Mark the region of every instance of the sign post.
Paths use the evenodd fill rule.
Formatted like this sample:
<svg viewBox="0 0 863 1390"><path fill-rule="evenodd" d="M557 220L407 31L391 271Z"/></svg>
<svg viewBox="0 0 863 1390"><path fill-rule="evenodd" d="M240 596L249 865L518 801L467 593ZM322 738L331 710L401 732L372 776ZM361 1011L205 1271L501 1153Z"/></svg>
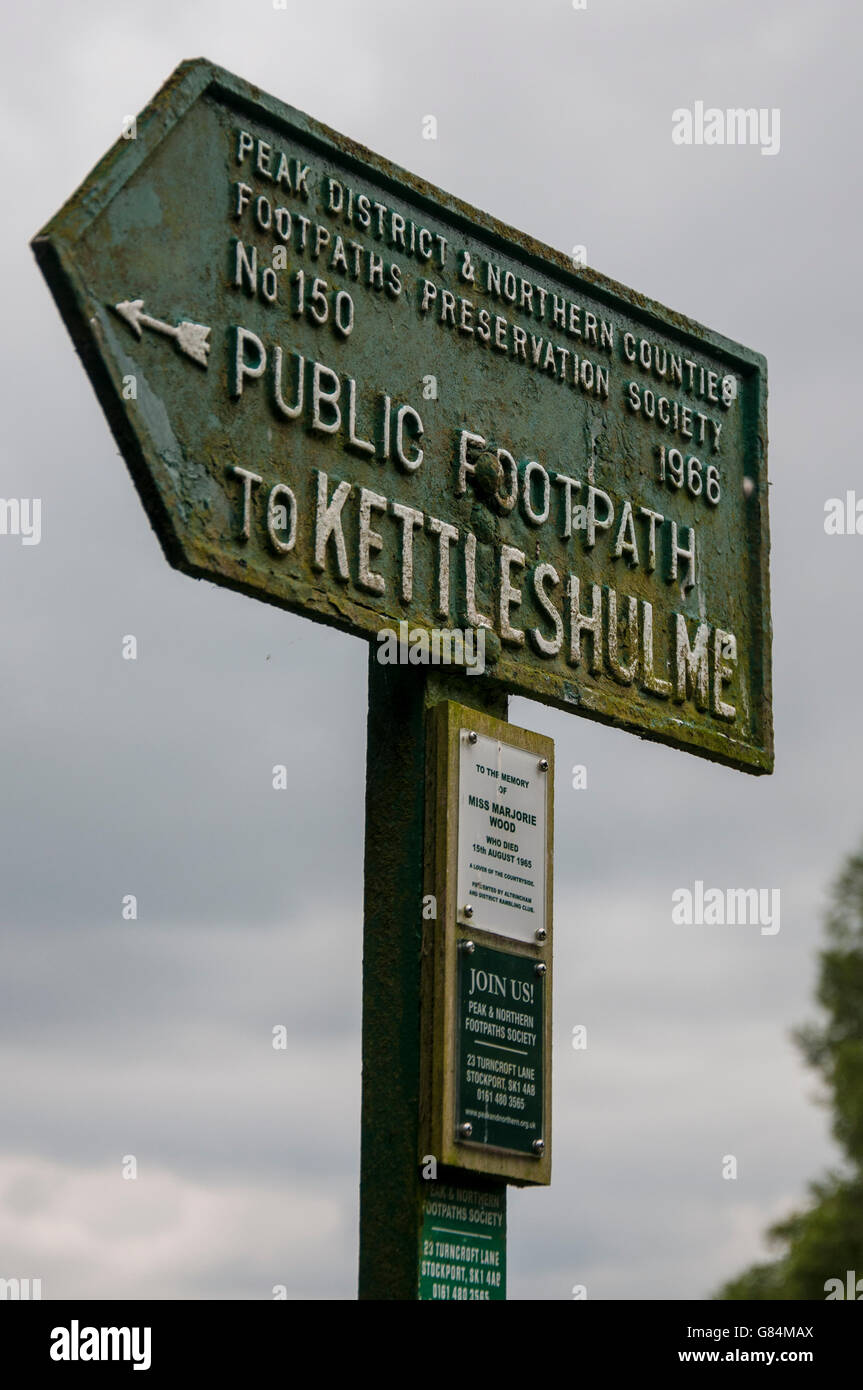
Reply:
<svg viewBox="0 0 863 1390"><path fill-rule="evenodd" d="M424 950L434 941L440 908L426 892L434 859L435 791L426 774L434 750L433 723L435 710L457 690L483 712L492 711L500 718L506 715L507 697L486 683L441 677L429 668L380 664L370 650L367 752L363 972L363 1067L360 1199L360 1298L412 1300L449 1280L422 1274L422 1260L449 1267L453 1259L423 1253L424 1242L438 1239L429 1231L426 1210L444 1176L437 1151L422 1149L423 1061L428 1052L421 1009ZM505 1188L502 1182L472 1189L470 1175L458 1174L458 1187L494 1194L505 1221ZM463 1246L465 1239L439 1233L441 1244ZM464 1222L440 1220L449 1229L463 1229Z"/></svg>
<svg viewBox="0 0 863 1390"><path fill-rule="evenodd" d="M773 770L769 610L766 364L762 356L648 300L438 189L218 67L200 59L183 64L32 245L170 564L370 641L366 819L360 1288L362 1298L502 1298L505 1287L505 1184L550 1182L553 747L548 740L506 724L507 696L517 693L757 775Z"/></svg>

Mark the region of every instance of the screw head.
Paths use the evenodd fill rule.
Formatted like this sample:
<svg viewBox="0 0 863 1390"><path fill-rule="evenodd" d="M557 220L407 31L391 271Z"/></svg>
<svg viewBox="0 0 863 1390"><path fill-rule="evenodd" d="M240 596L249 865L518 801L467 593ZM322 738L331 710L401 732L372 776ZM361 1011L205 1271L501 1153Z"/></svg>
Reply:
<svg viewBox="0 0 863 1390"><path fill-rule="evenodd" d="M472 730L468 732L468 742L471 744L475 744L478 740L478 734Z"/></svg>
<svg viewBox="0 0 863 1390"><path fill-rule="evenodd" d="M540 962L535 965L535 971L536 975L540 976L544 976L547 971L547 967L544 962Z"/></svg>
<svg viewBox="0 0 863 1390"><path fill-rule="evenodd" d="M475 944L472 940L466 939L459 940L459 950L460 950L467 954L473 953L475 949Z"/></svg>
<svg viewBox="0 0 863 1390"><path fill-rule="evenodd" d="M463 909L463 915L468 918L472 918L474 910L473 906L468 902Z"/></svg>
<svg viewBox="0 0 863 1390"><path fill-rule="evenodd" d="M464 1122L458 1126L458 1137L464 1140L469 1140L472 1136L472 1124L469 1122Z"/></svg>
<svg viewBox="0 0 863 1390"><path fill-rule="evenodd" d="M547 937L547 931L545 927L540 927L535 932L535 937L537 941L542 942L546 941Z"/></svg>
<svg viewBox="0 0 863 1390"><path fill-rule="evenodd" d="M533 1141L532 1149L535 1156L539 1158L543 1155L545 1147L544 1139L539 1138Z"/></svg>
<svg viewBox="0 0 863 1390"><path fill-rule="evenodd" d="M543 772L547 772L549 768L549 761L545 758L539 759L538 766L539 770Z"/></svg>

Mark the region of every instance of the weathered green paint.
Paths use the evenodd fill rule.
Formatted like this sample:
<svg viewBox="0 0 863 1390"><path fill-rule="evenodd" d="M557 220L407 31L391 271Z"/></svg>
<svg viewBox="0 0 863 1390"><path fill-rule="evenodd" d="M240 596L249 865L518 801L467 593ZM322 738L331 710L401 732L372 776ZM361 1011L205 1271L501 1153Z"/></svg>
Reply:
<svg viewBox="0 0 863 1390"><path fill-rule="evenodd" d="M363 1070L361 1143L359 1292L360 1298L414 1300L418 1297L420 1242L427 1188L420 1149L421 1035L420 1005L423 938L423 889L434 850L434 782L427 779L429 710L452 695L498 717L506 718L506 697L469 678L444 682L436 673L409 667L380 665L370 652L366 791L362 1032ZM450 1180L460 1188L470 1187L472 1180L458 1172ZM477 1180L480 1189L494 1191L494 1184ZM448 1182L447 1170L440 1169L437 1179ZM502 1208L505 1214L505 1186L500 1184Z"/></svg>
<svg viewBox="0 0 863 1390"><path fill-rule="evenodd" d="M482 686L523 694L757 773L772 770L766 446L766 368L763 358L589 269L575 270L564 256L427 184L205 60L182 65L138 120L136 140L120 140L33 245L169 560L178 568L369 638L404 619L413 627L463 627L481 615L491 622ZM661 395L721 426L720 453L692 439L701 496L658 481L658 447L685 444L656 423ZM682 615L693 643L700 619L709 624L710 706L701 710L692 691L648 688L647 608L655 617L655 675L673 680L675 614ZM343 510L347 574L341 577L332 539L319 569L313 562L319 474L327 475L327 501L341 482L351 488ZM625 333L704 369L706 385L674 384L628 360ZM567 595L569 574L579 579L581 610L590 609L592 583L601 586L605 633L596 661L586 636L576 660ZM312 361L338 373L341 422L334 434L311 427ZM607 647L612 593L622 622L636 602L638 660L631 680L620 672L633 654L621 649L616 675ZM590 546L584 526L565 537L568 503L602 502L594 487L615 505L615 523ZM381 204L364 229L327 210L331 178ZM670 578L670 522L697 533L697 580L684 590L686 563ZM439 546L430 518L455 526L448 612L436 612ZM304 410L294 421L276 405L274 383L277 347L282 349L284 399L293 401L295 353L304 358ZM239 328L255 335L267 355L263 374L234 381ZM383 593L361 582L359 511L364 488L373 534L369 568L383 578ZM414 535L412 594L407 598L398 503L423 515ZM405 413L405 459L425 455L417 471L395 462L393 433L402 404L422 417L423 435ZM541 652L556 629L535 588L541 562L547 593L566 626L561 651ZM740 392L734 405L705 404L711 374L733 374ZM286 509L268 536L267 503L275 484L292 489L297 513L295 544L288 552L291 508L284 490L272 499ZM276 207L293 217L285 267L274 265ZM338 292L353 298L356 319L348 337L331 326ZM459 432L465 428L486 441L470 448L466 490L459 494ZM506 633L502 547L515 551L508 622L526 638ZM705 502L703 466L717 463L723 496L717 508ZM721 683L723 631L735 634L737 655L727 687ZM356 432L376 454L347 440L349 380L356 383ZM375 288L373 255L383 258L383 283L400 267L400 293ZM660 512L655 569L650 566L647 519L639 508ZM237 271L237 239L255 266L255 294ZM508 454L516 464L520 500L507 512ZM476 544L475 610L468 603L467 553ZM550 477L550 519L540 524L543 480L536 460ZM445 240L427 261L416 228ZM254 339L242 339L242 363L256 367ZM236 466L251 472L248 515ZM393 215L414 229L414 251L397 231ZM638 564L627 527L625 502L632 502ZM733 720L714 707L715 690L735 707ZM631 382L645 403L636 415L626 401ZM567 303L562 324L551 317L552 295ZM289 188L272 180L284 151ZM305 275L305 312L297 314L299 271ZM422 310L425 280L436 288L428 312ZM608 372L609 398L595 389L602 368ZM315 224L330 234L313 255ZM389 457L384 458L384 418L391 429ZM479 333L483 311L491 328L485 344ZM322 406L320 424L336 420L333 408ZM559 474L581 484L570 495ZM300 216L310 219L303 250ZM242 157L241 131L254 142ZM526 471L535 482L525 502ZM579 385L570 380L578 354Z"/></svg>

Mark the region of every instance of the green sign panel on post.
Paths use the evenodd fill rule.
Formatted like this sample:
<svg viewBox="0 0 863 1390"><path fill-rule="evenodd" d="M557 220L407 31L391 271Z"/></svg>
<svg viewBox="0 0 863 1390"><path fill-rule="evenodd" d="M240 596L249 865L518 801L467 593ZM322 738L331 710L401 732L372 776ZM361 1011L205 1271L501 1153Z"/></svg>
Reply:
<svg viewBox="0 0 863 1390"><path fill-rule="evenodd" d="M457 1123L463 1138L471 1142L524 1153L534 1153L536 1144L544 1145L543 1128L544 977L546 964L513 952L478 946L462 939L459 957L457 1069Z"/></svg>
<svg viewBox="0 0 863 1390"><path fill-rule="evenodd" d="M506 1300L506 1231L505 1188L479 1187L430 1182L424 1202L421 1235L419 1296L422 1301L479 1301Z"/></svg>

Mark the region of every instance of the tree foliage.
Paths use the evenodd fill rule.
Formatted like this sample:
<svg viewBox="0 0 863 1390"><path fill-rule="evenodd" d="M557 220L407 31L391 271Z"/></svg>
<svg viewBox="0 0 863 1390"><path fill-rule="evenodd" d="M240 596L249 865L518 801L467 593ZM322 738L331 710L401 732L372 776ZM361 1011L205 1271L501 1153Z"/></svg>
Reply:
<svg viewBox="0 0 863 1390"><path fill-rule="evenodd" d="M845 1282L847 1270L863 1280L863 851L847 860L833 887L825 922L826 945L820 952L816 999L824 1014L822 1022L798 1028L793 1036L807 1063L821 1076L832 1112L832 1132L843 1152L845 1167L810 1185L808 1205L768 1230L768 1239L778 1252L774 1261L753 1266L725 1285L716 1296L735 1300L825 1300L825 1288L831 1278Z"/></svg>

